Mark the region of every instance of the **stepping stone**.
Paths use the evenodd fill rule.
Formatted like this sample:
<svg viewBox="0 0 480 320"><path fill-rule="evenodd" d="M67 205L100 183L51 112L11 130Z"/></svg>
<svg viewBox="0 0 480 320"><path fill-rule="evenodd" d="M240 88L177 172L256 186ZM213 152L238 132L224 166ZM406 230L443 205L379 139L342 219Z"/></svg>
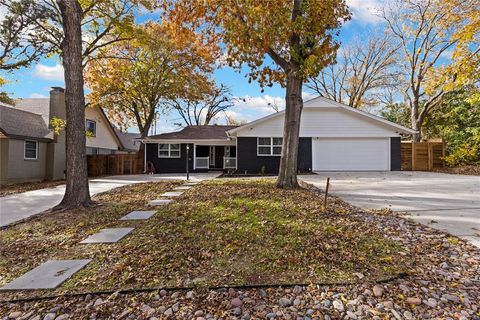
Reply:
<svg viewBox="0 0 480 320"><path fill-rule="evenodd" d="M144 220L148 219L156 213L156 211L132 211L120 219L121 220Z"/></svg>
<svg viewBox="0 0 480 320"><path fill-rule="evenodd" d="M161 195L161 196L166 197L176 197L180 196L185 192L181 191L174 191L172 192L166 192Z"/></svg>
<svg viewBox="0 0 480 320"><path fill-rule="evenodd" d="M182 185L189 186L194 186L200 184L200 182L186 182Z"/></svg>
<svg viewBox="0 0 480 320"><path fill-rule="evenodd" d="M154 206L166 205L173 201L170 199L155 199L157 200L153 200L148 203L149 204L147 205Z"/></svg>
<svg viewBox="0 0 480 320"><path fill-rule="evenodd" d="M102 229L101 231L90 236L84 240L79 243L85 244L92 243L114 243L118 241L128 234L129 233L135 229L133 228L111 228L109 229Z"/></svg>
<svg viewBox="0 0 480 320"><path fill-rule="evenodd" d="M0 290L23 290L46 289L55 289L62 283L88 264L92 259L86 259L84 260L50 260L33 269L16 279L2 287Z"/></svg>
<svg viewBox="0 0 480 320"><path fill-rule="evenodd" d="M180 186L173 189L176 190L188 190L194 187L192 186Z"/></svg>

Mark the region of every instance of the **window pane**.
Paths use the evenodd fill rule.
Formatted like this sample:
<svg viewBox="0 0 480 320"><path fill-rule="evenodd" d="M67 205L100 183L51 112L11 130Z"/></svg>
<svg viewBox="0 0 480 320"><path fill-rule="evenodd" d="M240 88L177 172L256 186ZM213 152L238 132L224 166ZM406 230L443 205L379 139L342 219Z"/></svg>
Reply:
<svg viewBox="0 0 480 320"><path fill-rule="evenodd" d="M273 154L276 155L280 155L281 153L281 147L273 147Z"/></svg>
<svg viewBox="0 0 480 320"><path fill-rule="evenodd" d="M263 146L267 145L267 146L271 144L271 138L267 138L261 137L262 138L258 138L258 145L265 145Z"/></svg>
<svg viewBox="0 0 480 320"><path fill-rule="evenodd" d="M36 142L34 141L25 141L25 149L36 150Z"/></svg>
<svg viewBox="0 0 480 320"><path fill-rule="evenodd" d="M24 157L28 159L36 159L37 157L37 142L35 141L25 141Z"/></svg>
<svg viewBox="0 0 480 320"><path fill-rule="evenodd" d="M171 144L170 147L171 150L180 150L180 144Z"/></svg>
<svg viewBox="0 0 480 320"><path fill-rule="evenodd" d="M96 122L92 120L86 120L85 124L86 128L85 128L87 132L89 132L93 135L97 134L96 133Z"/></svg>
<svg viewBox="0 0 480 320"><path fill-rule="evenodd" d="M282 140L284 139L280 138L273 138L273 145L281 146L282 144Z"/></svg>
<svg viewBox="0 0 480 320"><path fill-rule="evenodd" d="M159 144L159 150L164 150L168 151L168 149L169 145L167 144Z"/></svg>
<svg viewBox="0 0 480 320"><path fill-rule="evenodd" d="M259 147L258 150L258 154L265 155L270 155L271 153L271 148L269 147Z"/></svg>
<svg viewBox="0 0 480 320"><path fill-rule="evenodd" d="M170 150L170 157L175 158L180 158L180 151Z"/></svg>
<svg viewBox="0 0 480 320"><path fill-rule="evenodd" d="M32 159L36 158L36 150L31 150L27 149L26 151L25 149L25 158L34 158Z"/></svg>
<svg viewBox="0 0 480 320"><path fill-rule="evenodd" d="M162 157L168 157L169 155L168 151L160 150L159 152L159 156Z"/></svg>

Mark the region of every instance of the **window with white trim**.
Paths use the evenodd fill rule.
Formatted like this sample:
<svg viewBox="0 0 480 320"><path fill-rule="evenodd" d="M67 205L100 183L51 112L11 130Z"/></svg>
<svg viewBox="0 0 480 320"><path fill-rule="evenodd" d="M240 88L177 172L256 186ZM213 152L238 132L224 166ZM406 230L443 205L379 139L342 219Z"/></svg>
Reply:
<svg viewBox="0 0 480 320"><path fill-rule="evenodd" d="M272 137L258 137L257 142L257 155L262 156L281 156L282 144L283 139L282 138Z"/></svg>
<svg viewBox="0 0 480 320"><path fill-rule="evenodd" d="M37 141L25 140L24 145L24 159L32 160L36 160L37 159L38 147L38 143Z"/></svg>
<svg viewBox="0 0 480 320"><path fill-rule="evenodd" d="M94 137L96 136L96 121L88 119L86 119L85 122L85 130L88 134L89 136Z"/></svg>
<svg viewBox="0 0 480 320"><path fill-rule="evenodd" d="M159 144L158 147L158 157L161 158L180 158L180 144Z"/></svg>

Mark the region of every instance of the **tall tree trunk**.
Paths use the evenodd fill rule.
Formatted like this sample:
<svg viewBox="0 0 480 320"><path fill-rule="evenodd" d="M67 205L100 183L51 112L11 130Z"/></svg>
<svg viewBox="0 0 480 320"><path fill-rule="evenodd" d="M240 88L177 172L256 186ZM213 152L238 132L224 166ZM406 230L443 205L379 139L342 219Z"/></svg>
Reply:
<svg viewBox="0 0 480 320"><path fill-rule="evenodd" d="M286 101L285 118L283 139L282 152L279 171L279 175L277 181L277 187L287 189L293 189L299 186L297 179L299 134L300 128L301 113L303 108L302 89L303 80L297 77L295 72L291 72L287 75L286 92Z"/></svg>
<svg viewBox="0 0 480 320"><path fill-rule="evenodd" d="M419 128L419 124L418 122L419 112L419 101L417 98L413 98L415 99L411 102L411 126L413 130L417 131L416 133L412 135L412 141L415 142L420 142L421 138L420 129L421 125L421 123Z"/></svg>
<svg viewBox="0 0 480 320"><path fill-rule="evenodd" d="M65 92L66 112L66 190L63 199L56 209L66 209L91 205L91 200L89 190L86 154L85 115L85 105L82 58L81 19L82 10L77 0L56 0L61 11L64 34L64 39L61 46L66 88Z"/></svg>

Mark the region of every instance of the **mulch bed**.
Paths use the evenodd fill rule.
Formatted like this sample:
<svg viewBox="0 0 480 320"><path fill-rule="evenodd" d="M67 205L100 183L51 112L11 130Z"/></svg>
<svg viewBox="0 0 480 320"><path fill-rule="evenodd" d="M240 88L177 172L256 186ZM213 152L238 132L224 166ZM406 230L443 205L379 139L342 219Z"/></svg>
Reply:
<svg viewBox="0 0 480 320"><path fill-rule="evenodd" d="M277 202L281 213L293 211L303 227L299 230L286 228L296 236L308 234L311 219L324 234L328 230L334 234L326 240L319 240L323 252L317 252L317 258L308 255L308 248L316 245L307 238L300 253L290 251L288 245L277 262L280 267L291 264L289 257L301 259L305 254L311 266L330 257L335 263L357 279L352 285L306 286L208 290L204 287L187 291L174 290L170 291L161 290L123 294L90 294L28 302L6 303L0 306L0 315L42 319L46 316L51 320L60 315L60 319L103 319L107 318L154 319L158 318L203 319L248 319L252 318L323 319L480 319L480 250L462 240L402 218L388 211L363 212L337 199L331 201L332 206L328 213L320 213L315 193L304 191L269 191L268 183L260 187L266 189L259 193L258 186L248 187L249 183L239 181L237 187L219 180L189 191L199 200L194 209L186 196L175 206L186 210L203 229L191 224L192 233L185 238L186 217L177 210L161 212L157 215L166 226L158 225L159 230L165 230L163 242L177 234L179 245L192 237L200 242L188 252L190 268L213 279L205 263L215 258L198 249L204 247L203 237L213 239L226 233L209 227L203 209L212 208L212 202L232 215L218 215L210 210L210 214L218 220L217 228L228 229L235 225L235 213L244 212L243 217L253 219L244 208L253 208L263 201L263 208L275 208ZM377 255L361 258L363 253L354 252L366 232L382 243L376 250L386 247L383 238L395 244L379 262ZM376 283L371 275L391 271L392 266L407 271L406 277L383 283ZM232 259L230 269L239 273L218 275L218 279L236 279L247 274L243 270L248 264L239 259ZM271 239L276 237L268 228L273 221L283 223L265 212L255 211ZM242 243L233 238L223 250L232 251L234 258L242 252L248 253L251 247L242 248ZM238 240L257 235L248 228L238 233L231 231L227 234L243 235ZM172 261L174 267L166 277L177 279L177 261ZM291 192L300 200L296 203L282 202L279 198L288 199ZM358 231L350 237L348 225L354 221ZM160 277L165 277L165 267L160 265L156 273ZM344 232L337 232L329 226L345 226ZM317 222L309 216L313 211L322 218ZM257 246L271 245L266 237ZM280 271L301 272L296 268L287 268ZM143 227L140 236L149 234ZM350 261L356 261L352 267L348 267ZM335 225L334 218L343 222ZM83 283L77 280L76 284L82 287ZM268 260L266 264L271 265L276 263ZM329 245L336 249L329 252ZM210 189L218 196L209 194ZM197 237L198 230L204 233ZM100 279L100 288L105 283ZM342 239L345 232L347 240ZM339 258L346 259L344 264Z"/></svg>
<svg viewBox="0 0 480 320"><path fill-rule="evenodd" d="M30 191L46 188L53 188L66 182L62 180L57 181L46 181L38 182L24 183L4 185L0 187L0 197L3 197L9 195Z"/></svg>
<svg viewBox="0 0 480 320"><path fill-rule="evenodd" d="M480 165L471 165L471 166L451 167L435 168L434 171L437 172L452 174L473 175L479 176L480 174Z"/></svg>

